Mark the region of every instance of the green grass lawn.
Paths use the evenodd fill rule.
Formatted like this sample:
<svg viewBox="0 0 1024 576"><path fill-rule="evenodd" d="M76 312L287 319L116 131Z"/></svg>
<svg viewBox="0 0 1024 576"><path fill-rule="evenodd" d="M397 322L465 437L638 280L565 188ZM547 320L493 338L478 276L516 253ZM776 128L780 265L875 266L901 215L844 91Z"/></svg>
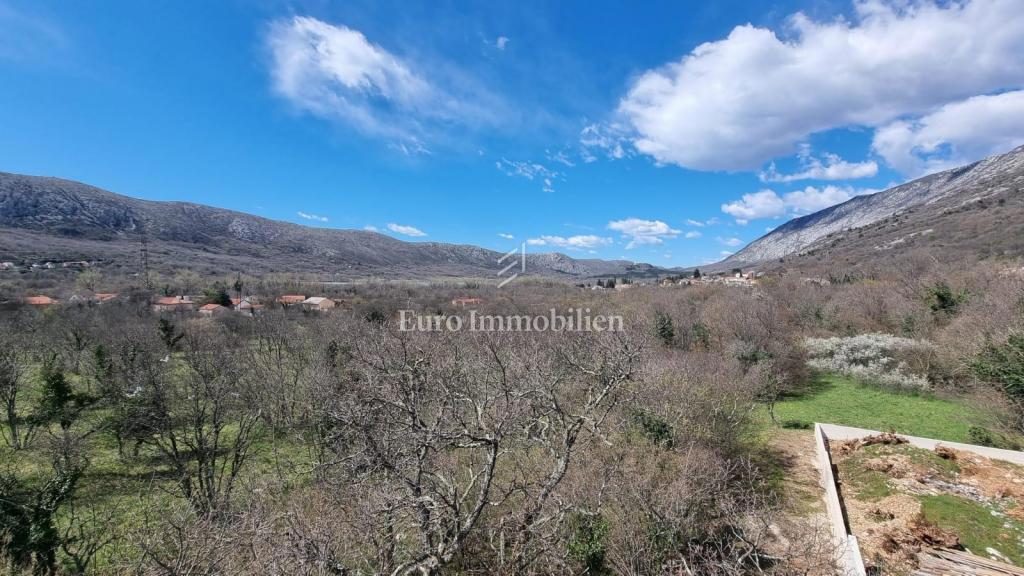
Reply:
<svg viewBox="0 0 1024 576"><path fill-rule="evenodd" d="M1021 540L1024 536L1024 523L990 507L967 499L945 494L920 496L922 504L922 514L927 521L932 522L944 529L953 531L959 536L963 545L973 553L985 557L990 557L989 548L994 549L1018 566L1024 564L1024 548L1021 544Z"/></svg>
<svg viewBox="0 0 1024 576"><path fill-rule="evenodd" d="M777 420L786 426L812 425L816 422L837 424L944 440L971 443L970 426L985 426L987 419L979 410L958 401L927 395L914 395L889 391L875 386L863 385L845 377L827 374L818 376L808 390L801 395L787 398L777 404L775 410Z"/></svg>

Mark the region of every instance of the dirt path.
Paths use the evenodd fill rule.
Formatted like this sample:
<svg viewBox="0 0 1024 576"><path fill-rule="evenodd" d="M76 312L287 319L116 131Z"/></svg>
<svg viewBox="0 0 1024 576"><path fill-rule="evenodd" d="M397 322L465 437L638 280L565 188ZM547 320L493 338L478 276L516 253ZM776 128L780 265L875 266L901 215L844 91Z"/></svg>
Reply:
<svg viewBox="0 0 1024 576"><path fill-rule="evenodd" d="M788 556L797 558L793 567L810 576L830 576L836 573L832 561L832 545L819 470L815 466L815 445L812 430L775 429L767 443L783 476L784 491L786 495L785 514L778 524L776 544L780 550L785 549Z"/></svg>

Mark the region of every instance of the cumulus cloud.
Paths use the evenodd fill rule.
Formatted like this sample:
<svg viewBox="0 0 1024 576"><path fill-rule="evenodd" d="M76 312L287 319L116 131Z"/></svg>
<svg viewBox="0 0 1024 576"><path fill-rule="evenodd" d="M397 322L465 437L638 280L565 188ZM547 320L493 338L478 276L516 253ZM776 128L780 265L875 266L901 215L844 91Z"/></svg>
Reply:
<svg viewBox="0 0 1024 576"><path fill-rule="evenodd" d="M777 218L788 215L794 216L811 213L846 201L855 196L877 192L872 189L859 189L829 185L822 187L807 186L803 189L785 193L781 196L772 190L766 189L743 195L741 199L721 205L722 211L734 217L739 224L745 224L751 220L767 218Z"/></svg>
<svg viewBox="0 0 1024 576"><path fill-rule="evenodd" d="M376 232L379 232L379 230L376 226L367 224L362 228L366 231Z"/></svg>
<svg viewBox="0 0 1024 576"><path fill-rule="evenodd" d="M702 44L678 61L639 75L619 104L618 112L635 133L632 142L636 149L660 162L707 170L752 170L773 158L789 154L811 134L845 126L879 127L903 116L926 114L940 106L981 94L1020 86L1024 73L1024 13L1018 0L970 0L938 3L927 0L857 0L851 21L843 18L819 22L799 12L789 18L782 34L752 25L736 26L725 39Z"/></svg>
<svg viewBox="0 0 1024 576"><path fill-rule="evenodd" d="M659 220L647 220L636 218L628 218L623 220L612 221L608 223L607 228L614 231L621 233L623 237L630 240L625 249L631 249L637 246L662 244L665 239L674 239L680 234L679 230L672 229L667 223Z"/></svg>
<svg viewBox="0 0 1024 576"><path fill-rule="evenodd" d="M389 223L387 225L387 229L395 233L413 237L423 237L428 235L419 229L412 226Z"/></svg>
<svg viewBox="0 0 1024 576"><path fill-rule="evenodd" d="M270 58L270 71L275 91L301 110L323 118L342 121L365 133L394 141L395 148L407 154L428 152L421 140L431 129L456 123L469 123L487 118L486 107L474 103L471 92L455 90L451 82L444 86L439 74L433 69L429 79L419 65L369 41L361 32L340 24L335 25L310 17L298 16L274 22L270 27L266 40Z"/></svg>
<svg viewBox="0 0 1024 576"><path fill-rule="evenodd" d="M732 247L736 247L742 245L743 241L738 238L734 237L726 238L719 237L715 239L720 243L724 245Z"/></svg>
<svg viewBox="0 0 1024 576"><path fill-rule="evenodd" d="M299 210L296 214L300 217L304 219L318 221L322 222L326 222L330 219L328 217L304 212Z"/></svg>
<svg viewBox="0 0 1024 576"><path fill-rule="evenodd" d="M613 240L609 238L600 237L595 235L579 235L568 237L549 235L544 235L538 238L531 238L527 240L527 244L534 246L553 246L569 250L590 249L612 244Z"/></svg>
<svg viewBox="0 0 1024 576"><path fill-rule="evenodd" d="M847 187L840 187L830 185L819 188L811 186L795 191L784 194L783 198L790 211L795 214L802 214L811 213L844 202L857 195L875 192L874 190L857 190Z"/></svg>
<svg viewBox="0 0 1024 576"><path fill-rule="evenodd" d="M510 240L515 238L514 235L505 233L498 233L498 236L504 239L508 239Z"/></svg>
<svg viewBox="0 0 1024 576"><path fill-rule="evenodd" d="M821 180L844 180L874 177L878 172L878 165L875 161L849 162L834 154L825 152L821 158L813 156L809 146L802 145L798 154L801 164L801 170L792 174L782 174L778 172L773 162L766 171L760 172L759 177L762 182L771 182L784 183L810 179Z"/></svg>
<svg viewBox="0 0 1024 576"><path fill-rule="evenodd" d="M916 120L900 120L879 128L874 135L872 147L889 164L904 174L916 176L965 164L983 157L1009 150L1024 143L1024 91L1019 90L993 95L976 96L960 102L948 104Z"/></svg>
<svg viewBox="0 0 1024 576"><path fill-rule="evenodd" d="M702 237L702 233L698 231L689 231L685 233L684 237L688 239L693 239Z"/></svg>
<svg viewBox="0 0 1024 576"><path fill-rule="evenodd" d="M499 50L504 50L509 42L509 38L502 36L498 36L495 41L495 47Z"/></svg>
<svg viewBox="0 0 1024 576"><path fill-rule="evenodd" d="M721 205L722 211L734 217L739 223L744 224L750 220L764 218L776 218L786 214L786 204L773 190L764 189L757 192L744 194L741 199Z"/></svg>

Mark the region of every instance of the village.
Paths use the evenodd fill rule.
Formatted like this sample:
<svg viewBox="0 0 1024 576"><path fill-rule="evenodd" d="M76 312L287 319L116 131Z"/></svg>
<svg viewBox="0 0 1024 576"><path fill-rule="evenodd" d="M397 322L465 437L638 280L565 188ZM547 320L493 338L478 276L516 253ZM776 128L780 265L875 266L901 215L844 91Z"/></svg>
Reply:
<svg viewBox="0 0 1024 576"><path fill-rule="evenodd" d="M199 296L184 294L155 296L149 303L151 310L156 313L195 313L203 317L217 317L231 313L252 316L261 314L267 305L288 309L295 308L310 312L324 312L340 306L340 301L324 296L308 296L304 294L285 294L270 298L253 295L230 297L225 294ZM598 279L594 283L576 284L578 288L593 291L623 291L639 287L686 287L706 285L721 285L733 287L755 287L764 273L735 271L731 273L703 274L698 269L687 275L667 276L655 282L635 281L629 278ZM116 300L122 295L117 292L80 292L73 294L64 301L55 296L44 294L31 294L20 299L21 304L36 307L49 307L64 303L73 304L99 305ZM41 270L51 270L61 268L86 269L96 263L82 262L47 262L28 265L28 269ZM452 307L464 307L484 304L484 300L478 297L462 296L451 300ZM0 270L18 270L11 262L1 262Z"/></svg>

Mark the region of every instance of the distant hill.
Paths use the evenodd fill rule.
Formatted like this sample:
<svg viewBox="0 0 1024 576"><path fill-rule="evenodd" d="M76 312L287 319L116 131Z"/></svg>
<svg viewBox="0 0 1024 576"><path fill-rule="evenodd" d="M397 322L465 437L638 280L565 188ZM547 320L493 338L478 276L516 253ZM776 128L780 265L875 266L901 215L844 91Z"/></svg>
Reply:
<svg viewBox="0 0 1024 576"><path fill-rule="evenodd" d="M740 267L774 267L784 260L788 264L825 264L830 262L863 263L869 259L888 258L919 248L936 249L935 256L949 260L979 257L1019 256L1024 254L1024 150L1023 146L1008 153L994 156L972 164L926 176L875 194L859 196L841 204L787 222L709 269L717 270Z"/></svg>
<svg viewBox="0 0 1024 576"><path fill-rule="evenodd" d="M332 273L355 278L378 275L397 277L454 276L495 276L501 253L474 246L427 242L405 242L377 232L307 227L193 203L148 201L124 196L81 183L57 178L0 173L0 260L101 259L129 271L139 268L142 243L145 238L152 270L169 271L183 267L222 272L299 272ZM653 277L664 271L646 264L573 258L560 253L540 253L527 256L527 274L576 279L615 276Z"/></svg>

